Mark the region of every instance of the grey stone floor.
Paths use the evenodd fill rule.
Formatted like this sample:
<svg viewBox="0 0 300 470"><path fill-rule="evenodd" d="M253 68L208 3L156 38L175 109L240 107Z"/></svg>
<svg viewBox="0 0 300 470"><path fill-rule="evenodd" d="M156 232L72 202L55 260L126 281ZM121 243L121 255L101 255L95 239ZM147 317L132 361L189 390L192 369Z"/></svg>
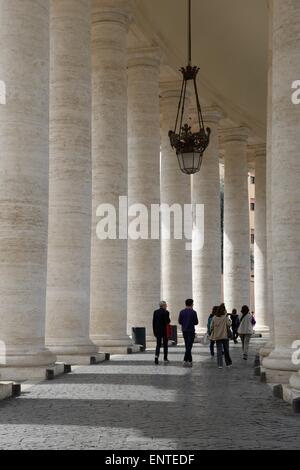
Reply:
<svg viewBox="0 0 300 470"><path fill-rule="evenodd" d="M199 345L194 346L194 366L191 370L182 367L183 347L170 348L170 364L155 366L153 362L153 352L142 353L125 356L114 356L111 361L100 365L76 368L71 374L62 376L53 381L41 383L24 392L20 398L0 401L0 449L100 449L129 450L146 449L157 450L246 449L300 449L300 416L292 413L290 406L278 399L273 398L270 388L253 375L253 364L255 353L260 345L259 340L253 340L249 361L245 363L241 358L240 345L232 346L233 368L220 370L216 366L215 360L210 358L207 348Z"/></svg>

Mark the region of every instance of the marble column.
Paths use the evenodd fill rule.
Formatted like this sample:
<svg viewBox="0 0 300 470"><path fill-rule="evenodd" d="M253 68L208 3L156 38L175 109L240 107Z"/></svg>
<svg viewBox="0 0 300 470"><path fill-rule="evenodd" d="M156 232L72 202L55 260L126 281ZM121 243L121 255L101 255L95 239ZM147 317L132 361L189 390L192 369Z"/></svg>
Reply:
<svg viewBox="0 0 300 470"><path fill-rule="evenodd" d="M144 48L130 51L128 65L128 203L129 207L135 204L143 204L148 211L145 222L149 239L128 239L128 333L131 334L132 327L146 327L147 339L153 338L152 327L152 314L160 299L160 249L159 230L157 239L151 239L151 204L160 204L160 125L159 102L159 84L160 52L158 48ZM140 218L142 214L136 205L137 212L135 216L129 218L129 224L132 219Z"/></svg>
<svg viewBox="0 0 300 470"><path fill-rule="evenodd" d="M90 45L91 5L90 0L51 0L50 5L50 157L48 259L48 274L46 324L46 344L57 356L59 360L80 363L87 361L97 350L89 338L90 292L91 201L92 197L91 162L91 82Z"/></svg>
<svg viewBox="0 0 300 470"><path fill-rule="evenodd" d="M171 149L168 133L174 126L180 94L180 83L165 83L161 90L161 203L171 206L177 204L183 213L183 204L191 204L191 177L181 172L178 163L175 151ZM192 297L192 250L187 248L185 239L174 239L174 231L171 224L170 239L162 239L161 248L162 297L168 304L172 323L177 323L179 311L185 306L185 300ZM196 311L198 307L195 303Z"/></svg>
<svg viewBox="0 0 300 470"><path fill-rule="evenodd" d="M32 0L0 0L0 77L6 88L6 104L0 105L0 144L1 154L0 177L0 217L1 221L0 238L1 259L0 264L0 295L1 299L0 318L0 372L2 379L20 379L20 367L23 372L23 378L32 375L34 367L50 365L54 360L54 356L45 347L45 315L46 293L48 205L48 168L49 152L48 129L49 97L49 1L39 2Z"/></svg>
<svg viewBox="0 0 300 470"><path fill-rule="evenodd" d="M125 0L93 0L92 23L92 162L93 180L91 274L91 338L101 349L121 351L130 344L127 331L127 233L119 233L119 215L127 220L127 206L120 215L118 209L120 196L127 196L127 177L128 173L127 144L127 35L130 19L129 2ZM98 225L106 214L104 206L103 211L98 207L102 204L110 204L112 219L108 230L112 230L107 239L100 239L105 237ZM116 211L116 217L114 222L113 211Z"/></svg>
<svg viewBox="0 0 300 470"><path fill-rule="evenodd" d="M266 223L266 146L264 145L254 147L255 161L255 228L254 251L254 277L255 299L255 311L256 325L255 330L258 332L264 333L268 332L267 295L267 256Z"/></svg>
<svg viewBox="0 0 300 470"><path fill-rule="evenodd" d="M221 304L221 224L220 201L220 181L219 158L219 138L218 131L220 118L225 117L221 109L214 107L208 107L203 109L203 114L205 125L211 128L210 143L204 154L200 172L193 175L192 182L192 198L193 204L204 204L204 244L203 248L193 250L193 292L195 303L197 306L199 322L199 327L206 330L207 320L213 306Z"/></svg>
<svg viewBox="0 0 300 470"><path fill-rule="evenodd" d="M225 152L224 195L224 299L227 310L230 311L235 307L239 313L243 304L249 305L250 299L250 257L249 224L248 181L247 150L247 144L248 132L246 128L239 127L222 131L222 141Z"/></svg>
<svg viewBox="0 0 300 470"><path fill-rule="evenodd" d="M272 70L273 54L272 50L273 44L273 26L272 1L269 1L268 5L269 9L269 27L268 56L268 88L267 111L267 131L266 176L266 199L267 247L267 308L269 332L269 340L259 352L262 358L268 356L274 347L274 328L273 305L273 280L272 257L272 217L271 213L272 207L271 180L272 145Z"/></svg>
<svg viewBox="0 0 300 470"><path fill-rule="evenodd" d="M294 342L300 339L300 312L299 295L300 273L300 247L299 243L300 209L299 197L300 177L300 162L299 158L300 138L299 128L300 124L299 106L292 103L291 96L292 92L291 85L300 73L300 3L296 0L288 0L284 2L276 0L273 3L273 63L272 96L272 241L273 267L273 292L274 336L275 348L263 362L268 382L287 383L293 371L299 370L299 364L293 360Z"/></svg>

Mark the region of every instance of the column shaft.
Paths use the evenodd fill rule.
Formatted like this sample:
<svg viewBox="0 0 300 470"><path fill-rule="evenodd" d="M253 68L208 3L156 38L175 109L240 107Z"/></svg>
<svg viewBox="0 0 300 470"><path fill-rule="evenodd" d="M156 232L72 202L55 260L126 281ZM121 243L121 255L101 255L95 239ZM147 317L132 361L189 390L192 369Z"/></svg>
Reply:
<svg viewBox="0 0 300 470"><path fill-rule="evenodd" d="M91 102L90 25L91 19L90 0L75 2L71 0L50 0L50 36L51 40L50 69L50 157L48 275L46 333L46 345L58 355L75 355L94 352L96 349L89 339L91 213L92 184L91 177Z"/></svg>
<svg viewBox="0 0 300 470"><path fill-rule="evenodd" d="M298 370L299 366L292 360L293 348L293 342L300 338L300 315L299 299L300 265L299 261L300 253L299 236L300 216L299 190L300 182L300 162L299 158L300 136L299 130L300 124L299 107L292 102L290 93L291 85L300 72L300 3L295 0L289 0L285 2L273 0L273 57L272 100L272 174L271 178L272 192L272 244L273 266L273 292L274 332L275 348L263 362L269 381L287 383L292 372Z"/></svg>
<svg viewBox="0 0 300 470"><path fill-rule="evenodd" d="M218 108L203 108L205 125L211 128L210 144L204 154L200 172L194 175L192 179L192 198L193 204L203 204L204 208L204 245L202 249L193 250L193 295L198 312L199 324L200 328L206 328L207 319L214 305L219 305L221 301L221 223L220 198L219 144L218 126L222 113Z"/></svg>
<svg viewBox="0 0 300 470"><path fill-rule="evenodd" d="M160 126L159 103L159 50L153 48L134 50L130 52L128 67L128 165L129 172L128 177L128 201L129 207L134 204L142 204L147 208L149 217L146 221L149 239L128 240L128 333L131 334L131 328L135 326L146 327L147 337L152 337L152 314L160 299L160 239L151 239L151 204L160 204ZM141 217L138 211L136 215Z"/></svg>
<svg viewBox="0 0 300 470"><path fill-rule="evenodd" d="M130 342L126 332L127 326L127 239L119 239L118 209L120 196L127 196L127 164L127 51L126 46L129 21L128 1L124 0L111 1L105 0L93 0L92 35L92 143L93 195L92 218L91 299L91 338L99 347L112 348L125 347ZM97 225L101 218L97 216L97 210L100 204L110 204L113 210L117 212L115 232L116 239L99 239L99 233L96 233Z"/></svg>
<svg viewBox="0 0 300 470"><path fill-rule="evenodd" d="M224 299L228 312L235 308L239 311L244 303L249 305L250 273L249 234L249 221L247 163L247 133L244 128L228 129L222 134L225 153L224 199Z"/></svg>
<svg viewBox="0 0 300 470"><path fill-rule="evenodd" d="M255 307L256 327L256 331L264 332L268 332L267 298L267 256L266 233L266 150L264 145L263 148L255 150L255 233L254 256L254 271L255 293Z"/></svg>
<svg viewBox="0 0 300 470"><path fill-rule="evenodd" d="M0 321L0 366L26 367L47 365L53 361L53 356L45 347L45 323L47 243L48 195L48 156L49 152L48 135L49 89L49 1L39 2L33 0L15 1L0 0L0 76L6 87L6 104L0 105L0 142L1 154L0 177L0 217L1 221L0 242L1 257L0 268L0 294L1 298Z"/></svg>
<svg viewBox="0 0 300 470"><path fill-rule="evenodd" d="M273 46L273 25L272 2L269 2L269 20L268 63L268 90L267 113L267 143L266 166L266 203L267 245L267 309L269 332L269 341L260 351L260 355L263 357L267 356L272 350L274 346L274 327L273 304L273 280L272 257L272 206L271 181L272 146L272 70L273 54L272 50Z"/></svg>
<svg viewBox="0 0 300 470"><path fill-rule="evenodd" d="M161 203L171 206L178 203L183 208L183 204L191 204L191 177L182 173L180 170L175 152L171 149L168 133L174 126L180 93L180 83L178 85L163 91L161 101ZM186 249L186 240L182 239L174 239L174 231L171 230L171 240L162 239L161 247L162 251L162 297L168 303L172 322L177 322L179 312L184 306L185 298L192 298L192 251ZM197 304L195 308L197 311Z"/></svg>

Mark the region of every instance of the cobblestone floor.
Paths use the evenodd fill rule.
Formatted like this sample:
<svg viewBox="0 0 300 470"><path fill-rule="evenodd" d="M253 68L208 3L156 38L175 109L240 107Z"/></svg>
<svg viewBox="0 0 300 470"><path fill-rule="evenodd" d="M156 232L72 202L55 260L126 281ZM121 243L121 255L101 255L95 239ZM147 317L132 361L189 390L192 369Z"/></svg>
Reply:
<svg viewBox="0 0 300 470"><path fill-rule="evenodd" d="M40 383L24 393L20 398L0 401L0 449L105 449L124 450L149 449L153 450L240 449L300 449L300 416L292 413L290 406L278 399L273 398L270 388L253 375L253 364L255 353L259 346L259 340L253 340L249 362L242 362L240 344L232 347L233 368L220 370L216 366L215 360L210 358L207 348L197 344L194 348L194 366L191 370L182 367L183 347L170 348L170 365L154 366L152 352L123 356L115 356L108 362L100 365L76 368L71 374L62 376L53 381Z"/></svg>

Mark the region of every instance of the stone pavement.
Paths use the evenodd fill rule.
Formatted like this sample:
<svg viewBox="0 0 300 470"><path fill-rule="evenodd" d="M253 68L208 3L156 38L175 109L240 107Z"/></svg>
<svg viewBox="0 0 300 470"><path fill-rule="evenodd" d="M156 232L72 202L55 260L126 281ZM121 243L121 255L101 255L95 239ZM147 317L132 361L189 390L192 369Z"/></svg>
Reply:
<svg viewBox="0 0 300 470"><path fill-rule="evenodd" d="M0 449L93 449L134 450L139 449L162 450L241 449L300 449L300 416L292 413L291 407L281 400L273 398L270 388L253 375L253 364L256 350L261 346L261 340L253 340L249 362L242 362L240 344L231 347L234 364L232 369L218 370L214 359L210 358L207 348L198 344L194 346L194 367L190 369L182 368L183 346L170 348L170 364L155 366L153 362L153 351L125 356L114 356L109 362L98 365L79 367L71 374L62 376L50 382L41 383L24 392L21 397L0 402Z"/></svg>

